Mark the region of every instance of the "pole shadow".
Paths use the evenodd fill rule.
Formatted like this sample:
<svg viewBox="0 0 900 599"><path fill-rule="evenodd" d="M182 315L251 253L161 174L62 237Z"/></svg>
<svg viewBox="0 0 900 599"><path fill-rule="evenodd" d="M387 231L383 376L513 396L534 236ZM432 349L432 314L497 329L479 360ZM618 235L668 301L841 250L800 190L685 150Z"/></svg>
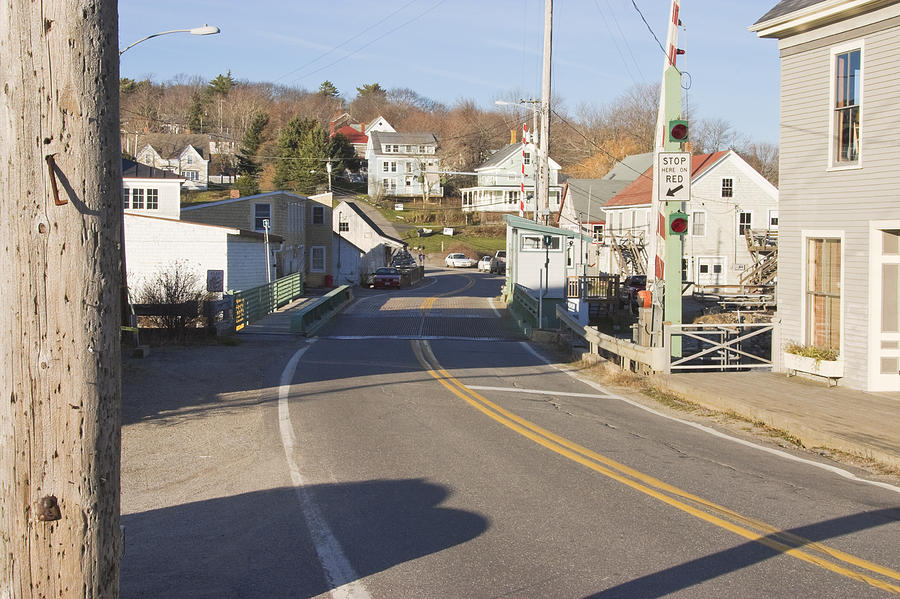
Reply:
<svg viewBox="0 0 900 599"><path fill-rule="evenodd" d="M329 591L333 588L321 569L312 539L319 531L308 529L299 506L296 488L285 487L180 505L123 516L125 552L122 564L120 590L122 597L312 597ZM448 488L420 479L407 479L316 485L304 488L319 510L359 579L469 541L486 531L490 522L480 514L438 506L451 494ZM335 587L349 581L335 581Z"/></svg>

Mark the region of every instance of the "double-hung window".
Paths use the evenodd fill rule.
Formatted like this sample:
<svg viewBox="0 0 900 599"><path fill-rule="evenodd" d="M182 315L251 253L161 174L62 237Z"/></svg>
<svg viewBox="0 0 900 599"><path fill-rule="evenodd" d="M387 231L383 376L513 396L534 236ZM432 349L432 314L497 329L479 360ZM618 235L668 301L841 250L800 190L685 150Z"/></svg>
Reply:
<svg viewBox="0 0 900 599"><path fill-rule="evenodd" d="M857 165L859 161L860 145L860 116L862 85L862 49L858 47L845 51L838 51L833 54L833 94L831 132L832 153L831 166L836 167Z"/></svg>
<svg viewBox="0 0 900 599"><path fill-rule="evenodd" d="M131 191L127 188L123 188L123 208L128 210L130 206L129 201L129 191Z"/></svg>
<svg viewBox="0 0 900 599"><path fill-rule="evenodd" d="M159 208L158 189L151 188L146 190L146 208L150 210L156 210Z"/></svg>
<svg viewBox="0 0 900 599"><path fill-rule="evenodd" d="M312 246L310 249L310 272L320 273L325 271L325 246Z"/></svg>
<svg viewBox="0 0 900 599"><path fill-rule="evenodd" d="M324 224L324 216L325 210L323 206L312 206L312 224L316 225L320 225Z"/></svg>
<svg viewBox="0 0 900 599"><path fill-rule="evenodd" d="M131 189L131 203L133 209L144 209L144 189Z"/></svg>
<svg viewBox="0 0 900 599"><path fill-rule="evenodd" d="M739 214L739 224L738 231L739 235L743 236L746 232L752 228L752 212L746 211L741 211Z"/></svg>
<svg viewBox="0 0 900 599"><path fill-rule="evenodd" d="M806 340L808 344L835 349L840 349L841 295L841 239L807 238L806 328Z"/></svg>
<svg viewBox="0 0 900 599"><path fill-rule="evenodd" d="M721 198L733 198L733 179L729 178L722 178L722 187Z"/></svg>
<svg viewBox="0 0 900 599"><path fill-rule="evenodd" d="M706 216L706 212L702 211L694 211L691 216L691 235L697 237L701 237L705 236Z"/></svg>

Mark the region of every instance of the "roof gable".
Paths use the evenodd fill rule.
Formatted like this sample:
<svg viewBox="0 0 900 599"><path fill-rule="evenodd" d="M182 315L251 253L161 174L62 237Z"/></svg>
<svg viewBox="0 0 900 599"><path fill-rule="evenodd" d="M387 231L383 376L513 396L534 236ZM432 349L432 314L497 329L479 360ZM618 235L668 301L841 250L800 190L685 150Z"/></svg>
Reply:
<svg viewBox="0 0 900 599"><path fill-rule="evenodd" d="M166 179L174 181L180 181L184 178L170 171L159 169L140 163L122 158L122 174L123 178L145 179Z"/></svg>
<svg viewBox="0 0 900 599"><path fill-rule="evenodd" d="M636 179L615 196L606 204L605 208L619 208L624 207L650 205L652 201L653 167L647 169ZM720 162L729 154L734 153L730 150L692 156L691 173L691 179L693 183Z"/></svg>

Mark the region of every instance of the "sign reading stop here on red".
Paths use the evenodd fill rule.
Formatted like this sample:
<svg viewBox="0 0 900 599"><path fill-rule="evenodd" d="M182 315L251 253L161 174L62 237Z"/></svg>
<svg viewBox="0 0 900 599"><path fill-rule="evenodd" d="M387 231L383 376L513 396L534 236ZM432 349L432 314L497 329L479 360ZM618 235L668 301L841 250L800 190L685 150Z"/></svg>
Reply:
<svg viewBox="0 0 900 599"><path fill-rule="evenodd" d="M691 167L691 155L687 152L661 152L658 156L656 178L660 201L690 201Z"/></svg>

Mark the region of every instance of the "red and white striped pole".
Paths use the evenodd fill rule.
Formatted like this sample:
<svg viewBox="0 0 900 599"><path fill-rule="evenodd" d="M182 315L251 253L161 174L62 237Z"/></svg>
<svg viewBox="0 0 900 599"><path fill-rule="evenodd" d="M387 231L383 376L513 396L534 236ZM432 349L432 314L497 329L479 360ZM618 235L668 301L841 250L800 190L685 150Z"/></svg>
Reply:
<svg viewBox="0 0 900 599"><path fill-rule="evenodd" d="M526 155L526 151L527 143L526 145L527 133L527 124L523 123L522 130L522 155L521 174L522 172L521 180L519 206L519 216L524 218L525 208L525 188L526 190L525 179L527 176L525 167Z"/></svg>

